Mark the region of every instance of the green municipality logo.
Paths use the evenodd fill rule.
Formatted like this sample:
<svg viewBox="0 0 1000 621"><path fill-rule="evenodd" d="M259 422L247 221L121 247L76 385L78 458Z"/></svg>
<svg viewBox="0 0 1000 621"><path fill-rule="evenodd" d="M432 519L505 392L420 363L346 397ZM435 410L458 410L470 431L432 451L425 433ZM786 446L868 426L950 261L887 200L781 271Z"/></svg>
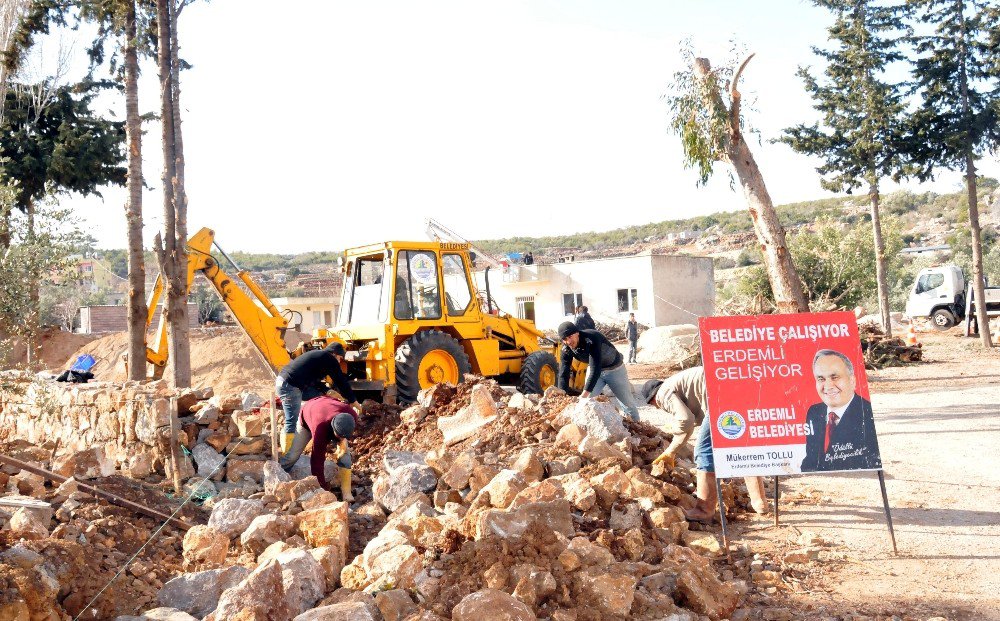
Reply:
<svg viewBox="0 0 1000 621"><path fill-rule="evenodd" d="M725 412L719 417L717 425L718 429L723 436L728 439L733 440L740 438L746 432L746 423L742 415L737 412L729 410Z"/></svg>

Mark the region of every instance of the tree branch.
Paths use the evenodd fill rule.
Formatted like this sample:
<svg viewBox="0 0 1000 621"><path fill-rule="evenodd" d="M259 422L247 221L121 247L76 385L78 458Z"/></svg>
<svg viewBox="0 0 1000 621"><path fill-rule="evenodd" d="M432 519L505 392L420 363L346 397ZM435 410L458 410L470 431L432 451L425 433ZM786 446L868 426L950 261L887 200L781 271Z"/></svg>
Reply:
<svg viewBox="0 0 1000 621"><path fill-rule="evenodd" d="M734 136L740 135L740 119L741 95L738 89L738 83L742 73L750 60L754 57L755 53L751 53L741 64L733 76L730 86L730 96L731 102L729 113L729 118L730 128Z"/></svg>

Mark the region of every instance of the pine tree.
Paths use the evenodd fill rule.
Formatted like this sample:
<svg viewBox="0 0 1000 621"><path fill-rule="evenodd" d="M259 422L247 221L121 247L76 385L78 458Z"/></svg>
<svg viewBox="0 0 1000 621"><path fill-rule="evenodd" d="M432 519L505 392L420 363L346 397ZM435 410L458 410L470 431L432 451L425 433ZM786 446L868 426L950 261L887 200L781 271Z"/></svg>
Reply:
<svg viewBox="0 0 1000 621"><path fill-rule="evenodd" d="M985 284L976 174L976 160L995 151L1000 144L1000 52L997 46L1000 41L1000 13L994 3L981 0L908 0L909 17L915 22L915 33L912 38L917 54L912 70L912 91L920 96L920 107L913 116L912 139L907 150L919 169L920 179L931 178L937 168L965 171L973 261L972 285L976 302L984 300ZM983 345L990 348L992 344L985 304L977 303L976 319Z"/></svg>
<svg viewBox="0 0 1000 621"><path fill-rule="evenodd" d="M867 186L874 238L878 299L883 328L889 336L891 328L885 249L880 218L880 180L887 177L897 180L908 171L902 144L905 133L904 105L900 86L886 81L884 72L891 64L903 60L896 44L904 26L896 10L868 0L816 0L816 4L831 11L835 18L828 31L833 47L829 49L813 48L814 53L826 61L823 82L818 81L807 68L800 68L799 74L814 101L814 107L821 115L821 122L811 125L799 125L786 129L782 140L798 152L821 157L826 162L816 169L824 177L821 183L827 190L850 193L857 188Z"/></svg>

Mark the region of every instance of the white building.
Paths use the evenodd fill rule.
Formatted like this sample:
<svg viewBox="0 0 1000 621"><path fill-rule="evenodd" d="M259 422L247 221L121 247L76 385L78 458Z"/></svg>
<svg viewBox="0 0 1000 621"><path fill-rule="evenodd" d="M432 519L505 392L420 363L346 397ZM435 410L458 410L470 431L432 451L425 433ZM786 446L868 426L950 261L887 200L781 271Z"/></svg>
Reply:
<svg viewBox="0 0 1000 621"><path fill-rule="evenodd" d="M511 265L505 273L491 268L489 275L491 294L502 310L520 318L531 319L542 329L554 330L560 323L573 315L575 307L585 305L597 322L625 322L630 312L634 312L639 323L648 326L697 323L697 317L713 315L715 292L713 263L710 258L655 254L644 254L636 256L585 260L544 265ZM485 291L484 272L477 272L477 282L481 291Z"/></svg>
<svg viewBox="0 0 1000 621"><path fill-rule="evenodd" d="M293 310L289 328L306 333L310 333L316 328L329 328L336 324L340 299L331 297L290 297L286 298L275 298L271 301L280 311Z"/></svg>

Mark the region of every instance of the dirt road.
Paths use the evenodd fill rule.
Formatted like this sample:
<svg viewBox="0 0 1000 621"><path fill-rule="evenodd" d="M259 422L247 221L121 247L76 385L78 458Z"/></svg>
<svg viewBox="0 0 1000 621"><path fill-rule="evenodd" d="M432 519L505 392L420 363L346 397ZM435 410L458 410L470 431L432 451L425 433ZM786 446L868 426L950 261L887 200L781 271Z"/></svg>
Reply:
<svg viewBox="0 0 1000 621"><path fill-rule="evenodd" d="M766 518L736 525L741 539L775 559L796 547L801 532L812 532L835 544L803 572L802 591L788 594L794 608L811 618L852 613L885 616L945 617L951 621L1000 621L1000 490L995 472L1000 463L1000 386L996 352L983 352L972 340L932 334L927 340L928 363L870 373L873 404L899 552L893 555L883 515L879 485L874 473L782 478L781 526L774 528Z"/></svg>

